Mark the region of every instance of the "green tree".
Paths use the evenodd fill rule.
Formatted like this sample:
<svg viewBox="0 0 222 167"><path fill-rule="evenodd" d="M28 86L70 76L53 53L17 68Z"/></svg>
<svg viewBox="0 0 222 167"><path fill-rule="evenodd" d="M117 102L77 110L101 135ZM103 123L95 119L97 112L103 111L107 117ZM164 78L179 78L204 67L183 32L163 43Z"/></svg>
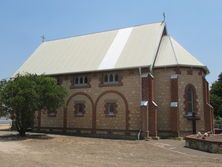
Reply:
<svg viewBox="0 0 222 167"><path fill-rule="evenodd" d="M3 107L4 107L1 96L3 90L7 83L7 81L5 80L1 80L0 83L0 117L5 116L8 114L4 111Z"/></svg>
<svg viewBox="0 0 222 167"><path fill-rule="evenodd" d="M65 90L62 86L58 85L55 79L42 75L38 76L38 75L25 74L27 75L21 76L19 75L14 78L9 80L3 88L1 92L1 96L2 104L4 112L9 113L15 120L15 125L17 130L21 136L24 136L28 128L33 127L34 120L34 116L35 112L40 110L44 108L50 111L54 111L64 103L64 98L66 94Z"/></svg>
<svg viewBox="0 0 222 167"><path fill-rule="evenodd" d="M214 113L217 119L217 117L222 117L222 73L221 73L218 78L218 80L213 83L211 87L210 94L210 101L212 105L214 108Z"/></svg>

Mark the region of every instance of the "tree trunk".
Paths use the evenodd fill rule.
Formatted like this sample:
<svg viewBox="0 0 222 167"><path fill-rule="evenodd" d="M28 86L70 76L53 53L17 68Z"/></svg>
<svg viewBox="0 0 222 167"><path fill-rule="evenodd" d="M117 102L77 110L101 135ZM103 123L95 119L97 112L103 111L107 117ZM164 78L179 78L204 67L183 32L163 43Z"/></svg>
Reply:
<svg viewBox="0 0 222 167"><path fill-rule="evenodd" d="M19 133L19 135L22 137L26 136L26 131L25 130L21 130L20 128Z"/></svg>
<svg viewBox="0 0 222 167"><path fill-rule="evenodd" d="M21 137L26 136L26 131L21 125L19 122L19 120L16 120L15 125L16 123L16 129L19 133L19 134Z"/></svg>

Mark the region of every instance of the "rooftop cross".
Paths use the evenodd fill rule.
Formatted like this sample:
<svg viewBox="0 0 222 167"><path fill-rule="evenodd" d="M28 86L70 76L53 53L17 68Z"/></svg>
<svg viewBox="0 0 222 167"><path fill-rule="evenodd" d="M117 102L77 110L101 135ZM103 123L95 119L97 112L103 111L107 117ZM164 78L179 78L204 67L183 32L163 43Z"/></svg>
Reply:
<svg viewBox="0 0 222 167"><path fill-rule="evenodd" d="M162 21L164 24L166 17L165 12L163 12L163 21Z"/></svg>
<svg viewBox="0 0 222 167"><path fill-rule="evenodd" d="M45 40L45 36L43 35L41 36L42 42L42 44Z"/></svg>

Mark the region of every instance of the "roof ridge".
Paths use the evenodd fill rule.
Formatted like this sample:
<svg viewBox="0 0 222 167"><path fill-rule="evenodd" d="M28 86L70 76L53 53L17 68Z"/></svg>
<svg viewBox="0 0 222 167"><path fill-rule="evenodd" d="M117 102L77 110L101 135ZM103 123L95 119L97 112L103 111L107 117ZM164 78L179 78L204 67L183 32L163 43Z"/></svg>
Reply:
<svg viewBox="0 0 222 167"><path fill-rule="evenodd" d="M164 29L167 29L166 24L165 22L161 22L161 27L163 25L162 31L161 34L157 48L155 53L153 61L150 67L150 71L152 71L152 68L155 66L156 60L158 56L159 51L161 44L164 34Z"/></svg>
<svg viewBox="0 0 222 167"><path fill-rule="evenodd" d="M160 25L162 24L161 20L160 22L144 23L132 25L133 26L125 26L120 28L116 28L104 30L101 31L91 32L85 34L81 34L73 36L69 36L65 37L52 39L48 40L46 40L42 43L52 42L55 41L68 39L71 38L80 37L90 35L96 34L109 32L113 31L117 31L117 30L129 28L134 27L136 27L148 25L158 24L159 23Z"/></svg>
<svg viewBox="0 0 222 167"><path fill-rule="evenodd" d="M175 50L174 46L172 42L171 37L172 36L168 35L166 36L169 38L170 42L173 52L174 56L176 60L176 63L179 64L177 56Z"/></svg>

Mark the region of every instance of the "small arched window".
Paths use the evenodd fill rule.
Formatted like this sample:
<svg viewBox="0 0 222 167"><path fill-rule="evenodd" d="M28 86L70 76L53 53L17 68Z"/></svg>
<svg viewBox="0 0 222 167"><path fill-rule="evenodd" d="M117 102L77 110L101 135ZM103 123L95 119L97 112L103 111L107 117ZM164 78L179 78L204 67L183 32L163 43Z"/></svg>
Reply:
<svg viewBox="0 0 222 167"><path fill-rule="evenodd" d="M106 73L105 75L104 73L103 82L105 84L118 84L119 82L119 74L117 73Z"/></svg>
<svg viewBox="0 0 222 167"><path fill-rule="evenodd" d="M115 82L118 82L119 80L118 74L115 74Z"/></svg>
<svg viewBox="0 0 222 167"><path fill-rule="evenodd" d="M107 117L115 117L117 113L117 103L112 101L110 102L106 102L105 105L105 111L104 112Z"/></svg>
<svg viewBox="0 0 222 167"><path fill-rule="evenodd" d="M187 112L190 114L192 114L194 111L194 92L192 88L193 87L189 87L187 91L187 102L188 108Z"/></svg>
<svg viewBox="0 0 222 167"><path fill-rule="evenodd" d="M106 74L105 73L104 82L108 82L108 74Z"/></svg>
<svg viewBox="0 0 222 167"><path fill-rule="evenodd" d="M185 96L184 94L185 100L185 111L187 116L191 116L194 114L192 113L197 113L197 98L196 91L195 87L191 84L188 84L185 89Z"/></svg>
<svg viewBox="0 0 222 167"><path fill-rule="evenodd" d="M85 112L85 106L84 102L75 102L74 107L74 113L76 117L79 117L84 116Z"/></svg>
<svg viewBox="0 0 222 167"><path fill-rule="evenodd" d="M71 82L71 85L75 87L77 87L88 86L89 84L89 80L87 76L85 75L77 75L73 76L73 78Z"/></svg>
<svg viewBox="0 0 222 167"><path fill-rule="evenodd" d="M80 80L80 84L83 84L83 77L81 75Z"/></svg>
<svg viewBox="0 0 222 167"><path fill-rule="evenodd" d="M113 74L110 74L109 79L110 82L113 82Z"/></svg>

